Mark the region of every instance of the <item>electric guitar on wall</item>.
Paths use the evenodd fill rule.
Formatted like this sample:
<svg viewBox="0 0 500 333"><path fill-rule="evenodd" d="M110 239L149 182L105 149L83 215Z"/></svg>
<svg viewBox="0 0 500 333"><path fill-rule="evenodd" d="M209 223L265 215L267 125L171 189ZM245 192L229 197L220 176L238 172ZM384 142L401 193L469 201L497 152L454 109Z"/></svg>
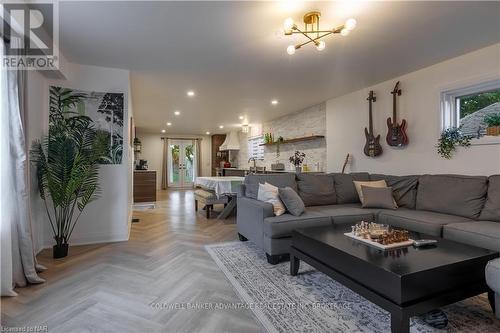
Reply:
<svg viewBox="0 0 500 333"><path fill-rule="evenodd" d="M387 145L395 147L405 147L408 143L408 137L406 133L406 128L407 124L404 118L399 126L397 121L396 102L396 96L401 96L401 89L399 89L399 80L391 93L393 96L393 116L392 121L390 117L387 120L388 132L386 137Z"/></svg>
<svg viewBox="0 0 500 333"><path fill-rule="evenodd" d="M364 148L364 154L370 157L375 157L381 155L383 150L380 144L380 135L375 137L373 131L372 107L372 102L376 102L376 98L373 91L370 91L367 99L369 102L369 131L365 126L365 132L366 142Z"/></svg>

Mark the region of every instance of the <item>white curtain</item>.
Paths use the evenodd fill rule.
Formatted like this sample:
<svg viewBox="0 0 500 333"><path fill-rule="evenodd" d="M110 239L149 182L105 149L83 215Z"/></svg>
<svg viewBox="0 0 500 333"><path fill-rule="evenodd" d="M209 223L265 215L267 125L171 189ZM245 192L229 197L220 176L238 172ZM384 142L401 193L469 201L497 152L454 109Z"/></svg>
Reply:
<svg viewBox="0 0 500 333"><path fill-rule="evenodd" d="M1 263L1 296L13 296L18 295L12 290L16 286L23 287L30 283L40 283L45 281L37 276L37 272L45 268L37 264L34 254L31 234L30 201L28 183L29 169L24 129L24 107L25 71L0 69L0 162L0 201ZM1 42L1 56L5 55L5 45L2 38ZM12 40L11 43L17 43L19 40Z"/></svg>

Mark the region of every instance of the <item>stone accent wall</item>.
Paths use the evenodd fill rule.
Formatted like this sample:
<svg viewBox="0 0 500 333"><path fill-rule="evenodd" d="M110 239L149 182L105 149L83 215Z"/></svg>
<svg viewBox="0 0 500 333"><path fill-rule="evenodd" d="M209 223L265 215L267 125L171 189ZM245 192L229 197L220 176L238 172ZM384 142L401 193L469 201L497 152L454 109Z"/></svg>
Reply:
<svg viewBox="0 0 500 333"><path fill-rule="evenodd" d="M322 103L294 113L283 116L262 124L262 133L272 133L276 139L281 135L285 140L289 139L314 135L326 135L326 104ZM284 163L287 170L292 170L289 160L296 150L306 153L305 163L309 166L310 170L316 170L316 163L319 163L319 167L322 172L326 170L326 139L316 139L316 140L280 145L280 156L276 156L276 145L270 146L265 146L264 161L257 161L257 166L266 166L266 169L271 169L271 164L279 162ZM239 167L244 168L248 167L247 135L240 133L240 138Z"/></svg>

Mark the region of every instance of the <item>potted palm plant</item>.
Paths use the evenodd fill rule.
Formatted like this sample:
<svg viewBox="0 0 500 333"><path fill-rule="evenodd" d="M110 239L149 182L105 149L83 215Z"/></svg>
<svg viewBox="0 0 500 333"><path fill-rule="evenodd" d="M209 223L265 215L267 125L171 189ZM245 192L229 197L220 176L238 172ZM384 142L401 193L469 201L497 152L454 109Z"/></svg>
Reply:
<svg viewBox="0 0 500 333"><path fill-rule="evenodd" d="M43 199L56 244L53 247L53 258L61 258L67 256L70 237L81 214L87 205L98 197L99 191L98 177L99 165L106 157L109 146L109 141L107 135L97 130L89 117L68 111L80 101L80 95L59 91L60 95L51 100L51 108L49 134L41 140L34 142L31 152L31 161L36 168L38 187L41 198Z"/></svg>
<svg viewBox="0 0 500 333"><path fill-rule="evenodd" d="M496 136L500 135L500 113L496 113L498 114L490 114L486 116L485 115L484 121L487 125L486 131L487 133L486 134L490 136Z"/></svg>

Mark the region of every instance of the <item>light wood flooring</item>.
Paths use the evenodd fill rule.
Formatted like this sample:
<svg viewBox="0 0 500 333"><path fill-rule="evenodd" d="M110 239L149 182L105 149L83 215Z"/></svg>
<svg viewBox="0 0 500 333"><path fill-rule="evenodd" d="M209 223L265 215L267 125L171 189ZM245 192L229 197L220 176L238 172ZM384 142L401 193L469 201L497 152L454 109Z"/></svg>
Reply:
<svg viewBox="0 0 500 333"><path fill-rule="evenodd" d="M39 261L49 269L40 275L46 279L46 283L17 289L19 296L1 299L1 326L17 327L22 326L47 326L50 332L263 332L251 311L246 309L230 310L193 310L160 308L171 304L202 303L236 303L241 301L232 287L204 249L204 245L219 242L237 240L234 218L222 222L215 219L206 220L202 212L195 213L193 191L160 191L156 210L135 211L134 216L140 218L140 222L132 224L130 240L126 242L70 247L70 256L62 260L53 260L51 250L44 250L38 256Z"/></svg>

